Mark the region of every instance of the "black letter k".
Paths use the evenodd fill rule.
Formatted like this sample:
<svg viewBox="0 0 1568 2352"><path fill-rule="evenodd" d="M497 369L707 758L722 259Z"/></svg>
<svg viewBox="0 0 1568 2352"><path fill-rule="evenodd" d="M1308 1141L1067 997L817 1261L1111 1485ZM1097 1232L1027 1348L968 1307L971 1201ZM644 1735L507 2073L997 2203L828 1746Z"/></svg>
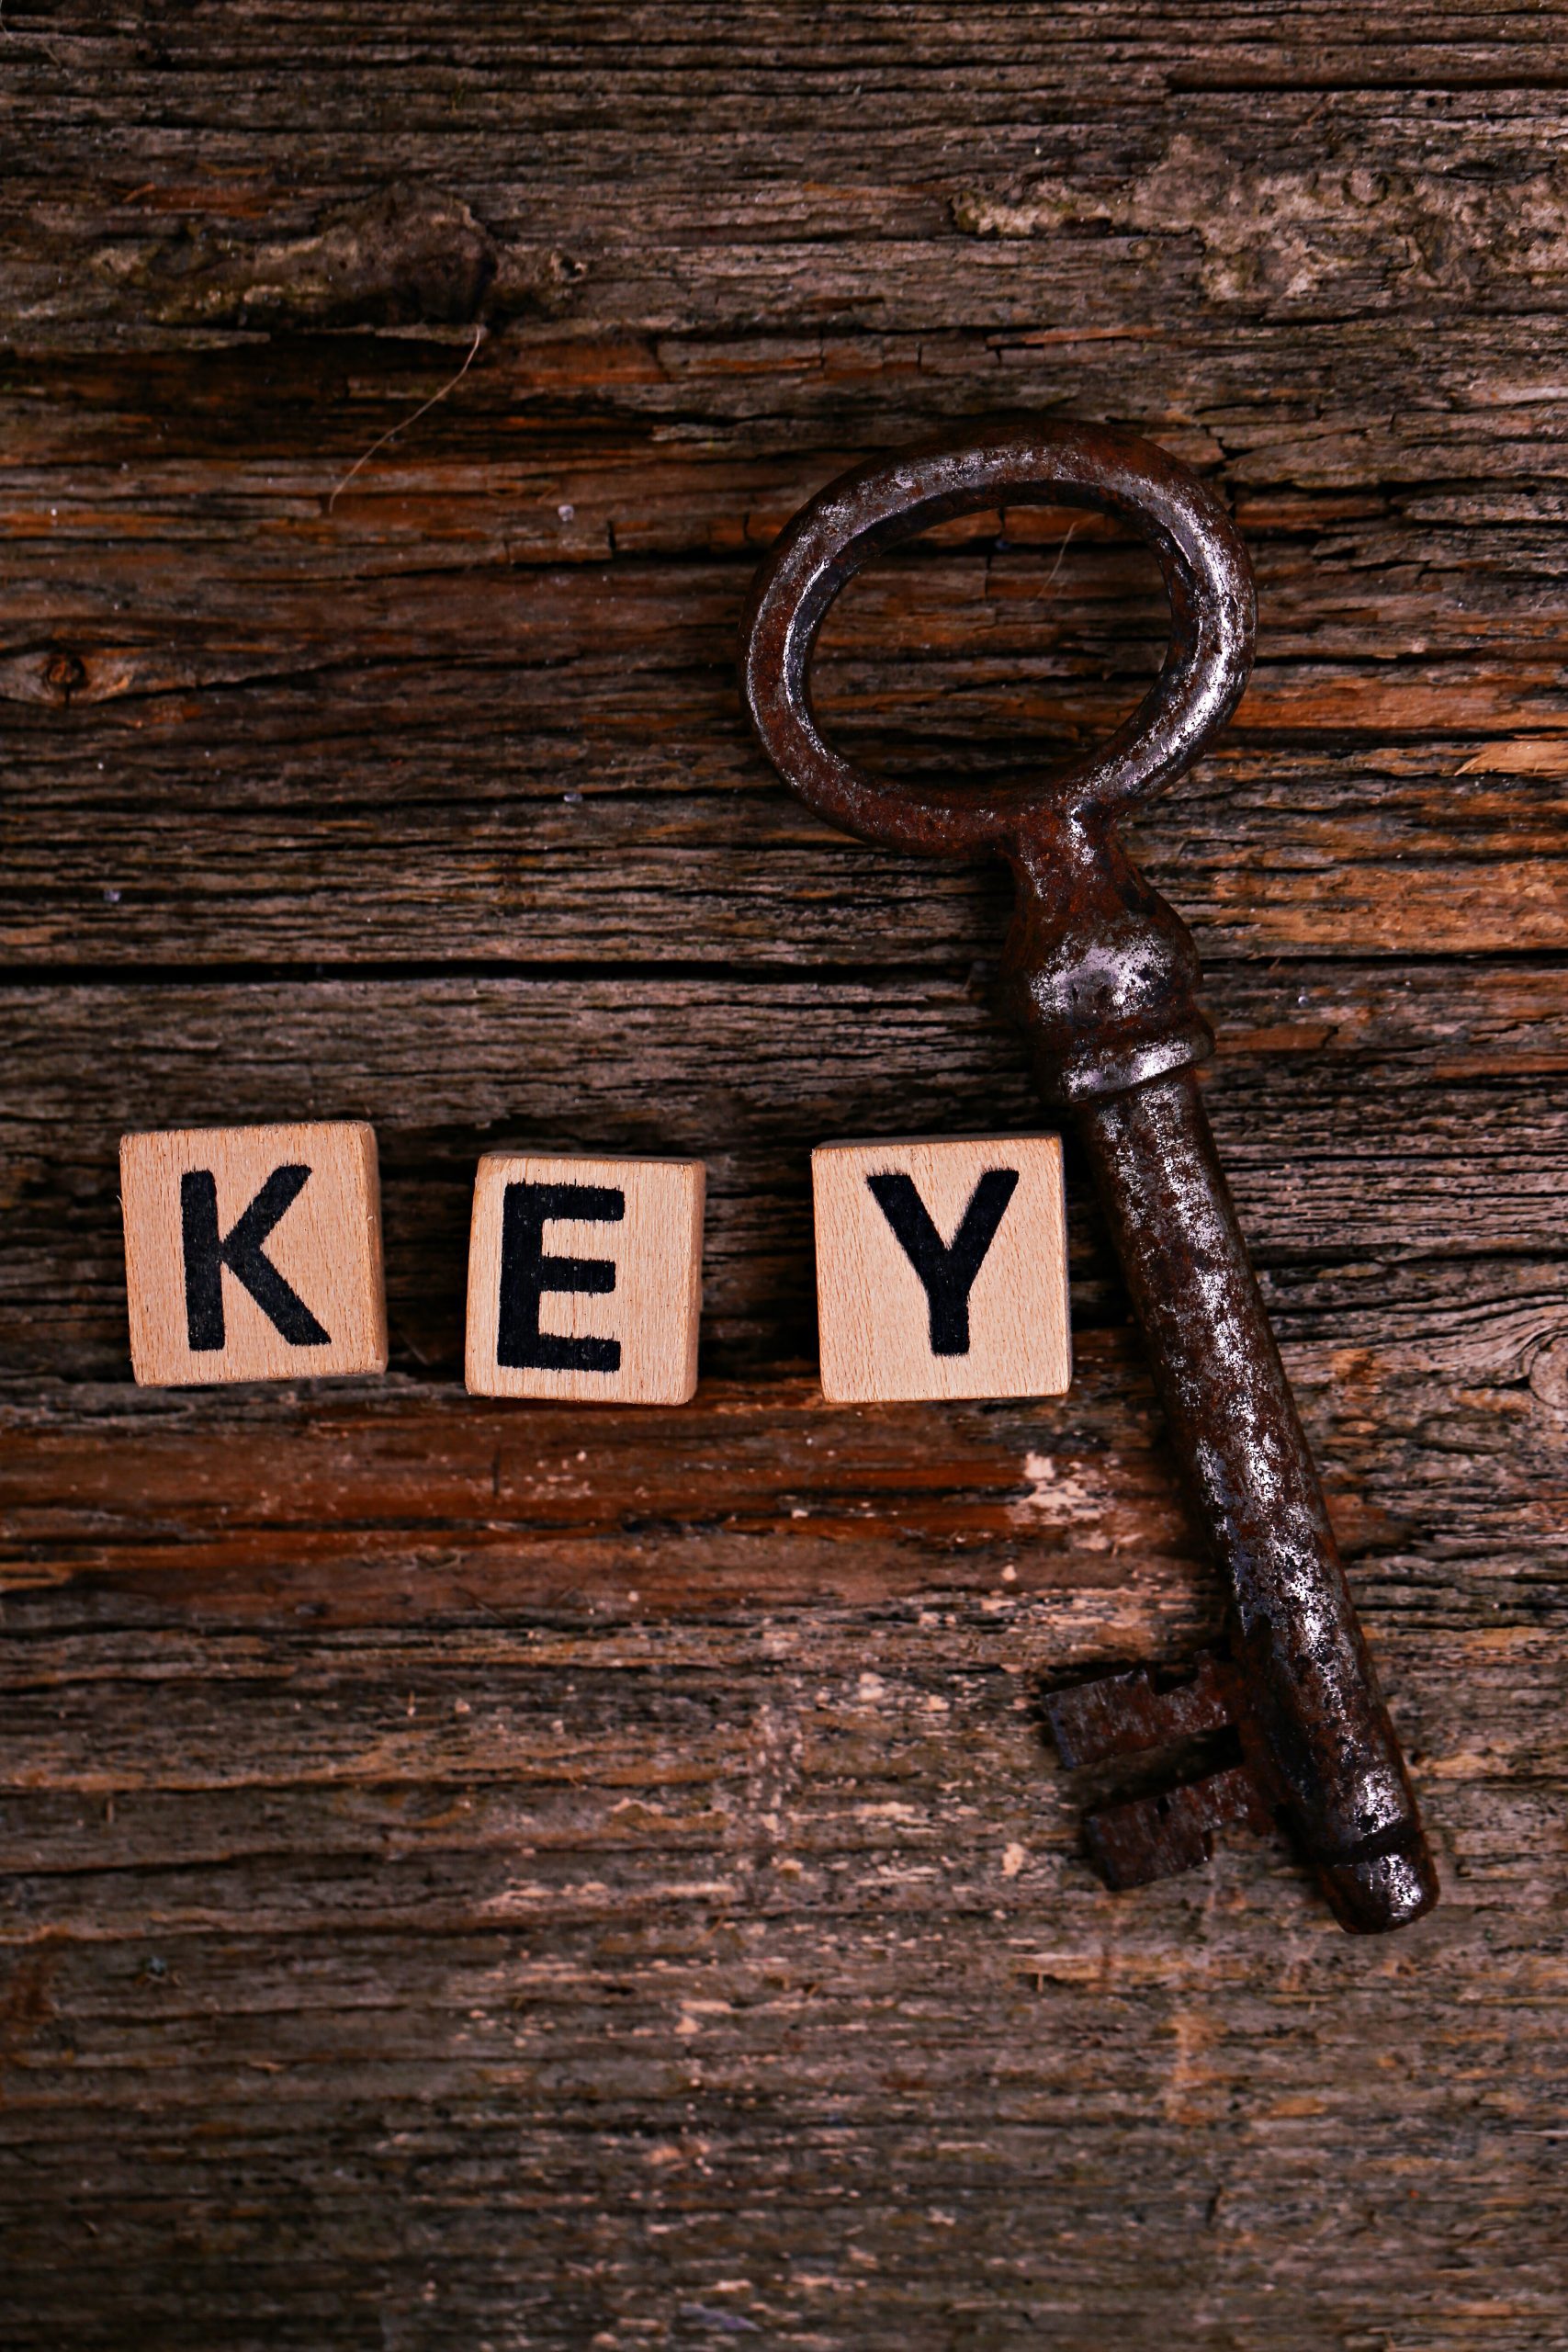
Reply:
<svg viewBox="0 0 1568 2352"><path fill-rule="evenodd" d="M221 1271L227 1265L288 1342L297 1346L330 1345L330 1336L260 1247L302 1190L312 1170L306 1165L287 1165L276 1169L225 1237L219 1234L216 1181L210 1170L187 1170L181 1178L182 1230L188 1344L193 1351L221 1350L226 1343Z"/></svg>

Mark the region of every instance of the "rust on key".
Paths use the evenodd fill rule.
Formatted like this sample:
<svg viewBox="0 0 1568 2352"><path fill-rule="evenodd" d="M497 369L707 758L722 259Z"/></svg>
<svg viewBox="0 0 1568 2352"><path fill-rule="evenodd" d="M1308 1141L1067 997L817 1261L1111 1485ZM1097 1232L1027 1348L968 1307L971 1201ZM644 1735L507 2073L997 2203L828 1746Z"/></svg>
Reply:
<svg viewBox="0 0 1568 2352"><path fill-rule="evenodd" d="M999 854L1015 875L1015 912L1002 967L1006 1001L1031 1038L1042 1094L1075 1113L1142 1326L1191 1501L1228 1588L1228 1657L1200 1669L1187 1701L1122 1676L1062 1697L1055 1715L1065 1761L1086 1760L1084 1733L1109 1757L1232 1724L1243 1760L1157 1797L1135 1798L1090 1816L1089 1849L1112 1884L1136 1884L1202 1860L1221 1822L1282 1823L1314 1866L1337 1917L1355 1931L1388 1930L1418 1917L1437 1899L1438 1882L1403 1760L1353 1608L1315 1472L1215 1152L1192 1068L1213 1047L1195 1000L1199 959L1186 926L1130 862L1114 831L1118 815L1174 782L1214 739L1240 699L1251 665L1255 599L1248 559L1227 513L1195 474L1151 443L1109 428L1054 422L974 446L933 447L848 473L829 485L789 523L757 576L742 643L742 683L754 729L782 777L812 808L869 842L926 854ZM829 746L815 722L808 680L817 635L831 602L863 562L949 516L1019 503L1084 505L1120 517L1151 546L1162 568L1172 616L1161 673L1136 710L1104 743L1038 779L981 786L892 783L862 771Z"/></svg>

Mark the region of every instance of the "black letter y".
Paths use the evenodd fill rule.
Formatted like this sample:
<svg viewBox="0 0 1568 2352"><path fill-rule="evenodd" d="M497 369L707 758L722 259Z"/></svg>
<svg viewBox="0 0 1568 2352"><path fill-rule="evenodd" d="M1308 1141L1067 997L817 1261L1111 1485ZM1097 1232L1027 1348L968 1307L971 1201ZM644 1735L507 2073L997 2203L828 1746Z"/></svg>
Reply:
<svg viewBox="0 0 1568 2352"><path fill-rule="evenodd" d="M944 1245L909 1176L897 1171L868 1175L868 1185L923 1285L928 1300L931 1351L938 1355L965 1355L970 1347L969 1300L972 1288L1020 1178L1015 1169L987 1170L978 1180L950 1247Z"/></svg>

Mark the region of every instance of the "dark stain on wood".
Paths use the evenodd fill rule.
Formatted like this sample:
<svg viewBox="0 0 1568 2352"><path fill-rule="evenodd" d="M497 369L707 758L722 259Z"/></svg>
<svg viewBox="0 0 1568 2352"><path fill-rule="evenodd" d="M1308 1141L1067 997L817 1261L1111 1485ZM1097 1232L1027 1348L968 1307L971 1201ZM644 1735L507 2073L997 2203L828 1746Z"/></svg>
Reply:
<svg viewBox="0 0 1568 2352"><path fill-rule="evenodd" d="M6 8L0 811L0 1573L5 1600L0 2181L11 2348L773 2345L1542 2352L1568 2344L1561 2174L1568 1766L1562 1665L1568 1459L1568 888L1564 868L1562 11L1000 7L254 10ZM1138 856L1198 929L1221 1046L1207 1093L1444 1872L1442 1909L1381 1949L1339 1938L1283 1853L1236 1834L1195 1877L1117 1900L1089 1871L1038 1698L1063 1673L1181 1655L1216 1618L1088 1189L1070 1170L1077 1380L1045 1406L829 1409L815 1386L807 1153L827 1135L1035 1124L1021 1054L990 1006L1003 885L844 844L789 802L745 740L733 641L756 557L799 500L844 463L924 435L1063 409L1153 433L1230 500L1258 565L1258 670L1224 746L1139 829ZM367 1116L382 1137L395 1363L386 1384L156 1396L129 1385L114 1159L122 1127L277 1115ZM1051 514L976 517L857 582L824 645L822 707L856 754L916 773L991 775L1078 746L1135 701L1161 644L1152 570L1113 533ZM574 1414L468 1403L457 1384L467 1187L482 1147L547 1141L701 1153L712 1181L703 1388L685 1412Z"/></svg>

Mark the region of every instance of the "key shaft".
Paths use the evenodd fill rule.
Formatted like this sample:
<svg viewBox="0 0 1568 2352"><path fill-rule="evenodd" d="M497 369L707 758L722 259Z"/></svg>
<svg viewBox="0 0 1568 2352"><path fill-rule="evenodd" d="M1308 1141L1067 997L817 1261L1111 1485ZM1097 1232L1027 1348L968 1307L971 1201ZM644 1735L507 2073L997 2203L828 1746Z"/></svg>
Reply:
<svg viewBox="0 0 1568 2352"><path fill-rule="evenodd" d="M1229 1587L1232 1652L1244 1676L1247 1705L1237 1720L1248 1762L1265 1795L1282 1807L1339 1920L1353 1930L1384 1930L1420 1915L1436 1897L1437 1884L1415 1800L1351 1600L1318 1477L1242 1238L1192 1069L1186 1069L1079 1106L1078 1124L1151 1361L1192 1508Z"/></svg>

